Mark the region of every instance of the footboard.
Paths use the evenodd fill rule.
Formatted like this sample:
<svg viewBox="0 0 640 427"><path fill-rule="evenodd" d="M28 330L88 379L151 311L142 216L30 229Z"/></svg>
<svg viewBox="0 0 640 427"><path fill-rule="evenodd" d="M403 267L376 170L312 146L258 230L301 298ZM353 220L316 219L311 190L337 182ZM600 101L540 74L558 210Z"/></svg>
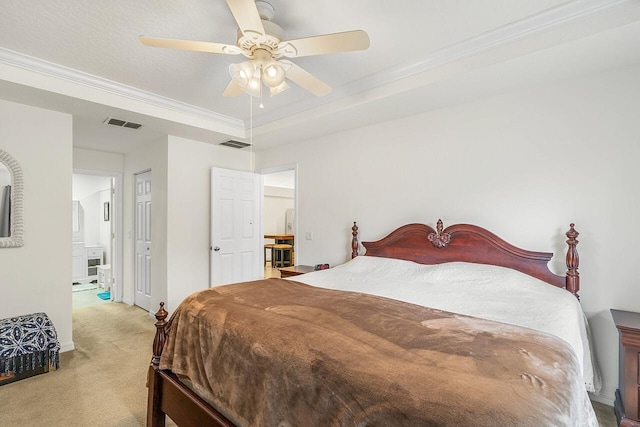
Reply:
<svg viewBox="0 0 640 427"><path fill-rule="evenodd" d="M156 320L156 333L153 345L153 354L148 373L147 385L148 389L147 427L164 427L167 415L180 427L233 427L232 423L183 383L179 379L175 374L168 370L163 370L159 368L160 359L166 339L167 312L164 308L164 303L161 301L159 311L155 314Z"/></svg>

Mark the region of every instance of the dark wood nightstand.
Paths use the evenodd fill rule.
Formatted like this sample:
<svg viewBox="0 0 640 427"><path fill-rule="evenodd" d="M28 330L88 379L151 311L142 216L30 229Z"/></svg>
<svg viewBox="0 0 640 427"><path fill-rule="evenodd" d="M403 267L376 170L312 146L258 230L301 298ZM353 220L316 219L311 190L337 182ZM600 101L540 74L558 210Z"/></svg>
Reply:
<svg viewBox="0 0 640 427"><path fill-rule="evenodd" d="M640 313L610 309L615 324L619 332L619 387L615 395L614 408L618 422L623 427L640 427L640 375Z"/></svg>
<svg viewBox="0 0 640 427"><path fill-rule="evenodd" d="M310 266L302 265L293 266L279 269L282 278L290 277L299 275L314 271L314 267Z"/></svg>

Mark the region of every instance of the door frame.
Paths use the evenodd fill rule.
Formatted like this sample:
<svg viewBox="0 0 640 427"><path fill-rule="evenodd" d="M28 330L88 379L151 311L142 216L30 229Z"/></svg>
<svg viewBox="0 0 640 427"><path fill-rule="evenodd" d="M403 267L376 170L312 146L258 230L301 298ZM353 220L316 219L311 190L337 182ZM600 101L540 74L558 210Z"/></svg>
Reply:
<svg viewBox="0 0 640 427"><path fill-rule="evenodd" d="M261 194L260 229L261 235L264 235L264 175L281 172L290 171L294 171L294 229L294 236L299 236L298 231L298 216L299 212L298 207L298 163L290 163L272 167L263 168L255 170L255 173L262 175ZM298 259L299 238L295 238L293 251L296 253L296 259ZM264 251L262 251L263 254L261 258L264 266Z"/></svg>
<svg viewBox="0 0 640 427"><path fill-rule="evenodd" d="M112 197L115 205L110 206L112 223L112 229L115 236L114 243L112 246L111 267L112 278L111 289L111 296L114 302L123 302L123 267L122 269L123 258L123 174L118 172L73 168L72 174L76 174L111 177L115 179L115 197Z"/></svg>

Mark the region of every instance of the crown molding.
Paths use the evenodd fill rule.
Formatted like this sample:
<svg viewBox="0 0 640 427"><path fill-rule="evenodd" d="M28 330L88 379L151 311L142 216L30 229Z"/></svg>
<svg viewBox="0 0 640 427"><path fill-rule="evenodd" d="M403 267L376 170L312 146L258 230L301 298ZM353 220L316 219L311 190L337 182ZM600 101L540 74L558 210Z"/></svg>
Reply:
<svg viewBox="0 0 640 427"><path fill-rule="evenodd" d="M152 106L191 116L201 120L209 121L235 128L244 129L244 121L159 95L97 76L14 51L0 47L0 65L5 65L35 73L41 76L47 77L75 85L86 87Z"/></svg>
<svg viewBox="0 0 640 427"><path fill-rule="evenodd" d="M251 123L172 99L34 57L0 47L0 65L5 65L78 86L89 88L181 114L211 123L242 131L258 127L356 95L366 91L408 78L515 41L534 35L621 5L632 3L635 0L574 0L518 21L435 51L420 59L398 65L336 88L329 94L321 98L307 98L255 117Z"/></svg>
<svg viewBox="0 0 640 427"><path fill-rule="evenodd" d="M265 125L274 121L364 92L380 86L399 81L478 54L551 29L559 27L570 22L616 7L633 2L635 0L575 0L541 12L537 14L460 42L435 51L423 58L398 65L336 88L329 94L321 98L307 98L291 104L274 111L265 113L254 119L254 128Z"/></svg>

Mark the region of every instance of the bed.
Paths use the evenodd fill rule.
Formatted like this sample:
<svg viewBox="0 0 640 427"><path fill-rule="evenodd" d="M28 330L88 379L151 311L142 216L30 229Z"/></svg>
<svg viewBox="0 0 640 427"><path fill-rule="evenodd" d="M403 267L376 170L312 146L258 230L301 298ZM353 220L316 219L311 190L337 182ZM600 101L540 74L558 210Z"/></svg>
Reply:
<svg viewBox="0 0 640 427"><path fill-rule="evenodd" d="M566 276L556 276L547 267L553 254L521 250L479 226L460 224L444 228L440 220L434 228L421 224L404 225L377 242L365 242L366 256L358 256L358 227L352 227L352 261L336 268L299 276L293 280L273 279L229 285L202 291L186 298L167 323L163 303L158 311L152 361L148 374L148 426L164 426L166 414L180 426L272 425L276 426L329 425L598 425L586 392L597 390L600 381L589 344L588 326L579 305L578 234L572 223L567 233Z"/></svg>

